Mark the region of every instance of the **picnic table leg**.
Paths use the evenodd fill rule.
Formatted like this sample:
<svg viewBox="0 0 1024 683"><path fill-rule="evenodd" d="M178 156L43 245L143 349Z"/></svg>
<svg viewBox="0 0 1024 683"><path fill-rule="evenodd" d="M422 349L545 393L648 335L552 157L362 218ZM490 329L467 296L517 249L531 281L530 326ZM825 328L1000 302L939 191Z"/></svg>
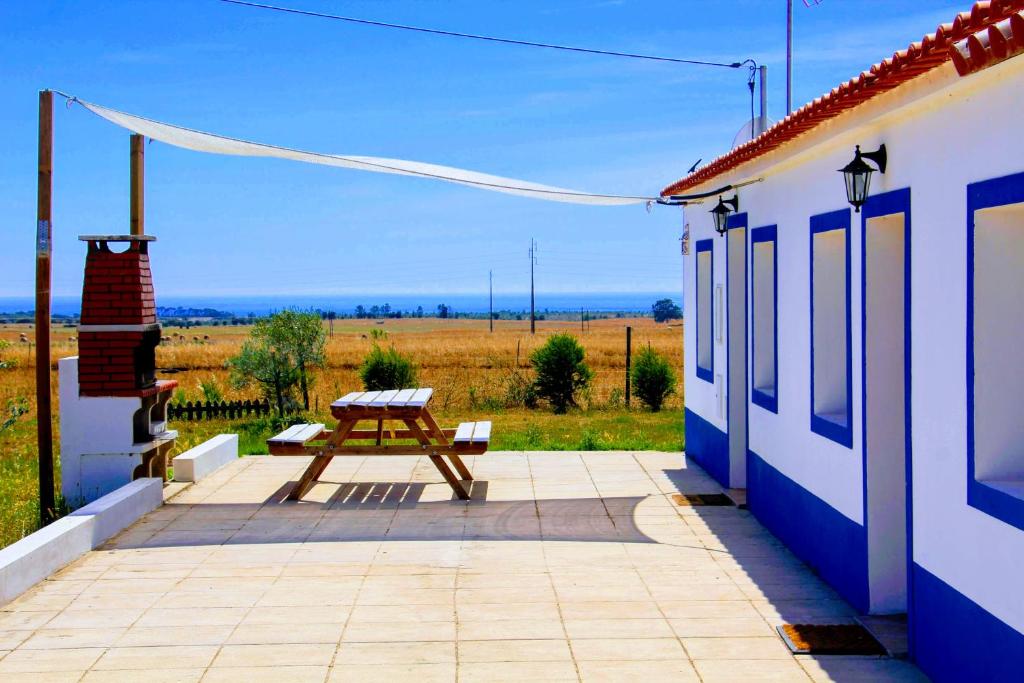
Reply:
<svg viewBox="0 0 1024 683"><path fill-rule="evenodd" d="M471 497L463 484L448 467L442 456L433 454L428 457L440 472L456 494L462 500L469 500Z"/></svg>
<svg viewBox="0 0 1024 683"><path fill-rule="evenodd" d="M461 500L470 500L470 494L463 484L450 469L442 456L435 454L430 454L429 458ZM425 432L414 419L405 419L403 421L416 437L419 443L429 448L433 445ZM441 438L444 438L442 433Z"/></svg>
<svg viewBox="0 0 1024 683"><path fill-rule="evenodd" d="M315 456L312 462L303 473L298 481L288 496L288 500L300 500L302 497L316 481L332 460L334 456L327 455L323 456Z"/></svg>
<svg viewBox="0 0 1024 683"><path fill-rule="evenodd" d="M304 472L288 496L289 500L300 500L318 479L333 459L334 455L320 455L314 457L313 460ZM340 422L328 441L328 445L338 445L343 442L355 427L358 421Z"/></svg>
<svg viewBox="0 0 1024 683"><path fill-rule="evenodd" d="M427 427L427 432L432 435L439 444L446 445L450 445L443 431L428 411L424 410L422 414L422 418ZM472 481L474 477L458 455L450 454L448 457L463 480Z"/></svg>

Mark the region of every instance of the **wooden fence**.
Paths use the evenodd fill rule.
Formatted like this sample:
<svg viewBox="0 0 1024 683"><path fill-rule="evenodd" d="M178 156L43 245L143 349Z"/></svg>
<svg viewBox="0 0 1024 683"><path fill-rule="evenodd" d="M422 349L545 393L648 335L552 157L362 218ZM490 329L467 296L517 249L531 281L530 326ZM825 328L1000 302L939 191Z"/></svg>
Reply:
<svg viewBox="0 0 1024 683"><path fill-rule="evenodd" d="M182 404L169 404L168 409L168 418L188 421L221 418L232 419L246 417L253 415L260 416L269 414L271 410L270 402L265 399L261 401L253 401L249 400L228 402L207 401L204 405L203 401L189 402Z"/></svg>

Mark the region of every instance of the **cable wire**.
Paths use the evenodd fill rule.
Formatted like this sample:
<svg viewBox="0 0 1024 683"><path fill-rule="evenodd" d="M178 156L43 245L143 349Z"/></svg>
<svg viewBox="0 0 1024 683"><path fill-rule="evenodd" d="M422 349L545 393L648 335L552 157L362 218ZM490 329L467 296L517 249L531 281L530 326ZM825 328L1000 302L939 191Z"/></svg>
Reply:
<svg viewBox="0 0 1024 683"><path fill-rule="evenodd" d="M590 54L683 64L739 69L745 62L733 62L729 63L659 56L561 45L444 30L370 20L293 8L239 0L219 0L228 4L341 21L384 28L390 28L430 34L521 46L542 48Z"/></svg>

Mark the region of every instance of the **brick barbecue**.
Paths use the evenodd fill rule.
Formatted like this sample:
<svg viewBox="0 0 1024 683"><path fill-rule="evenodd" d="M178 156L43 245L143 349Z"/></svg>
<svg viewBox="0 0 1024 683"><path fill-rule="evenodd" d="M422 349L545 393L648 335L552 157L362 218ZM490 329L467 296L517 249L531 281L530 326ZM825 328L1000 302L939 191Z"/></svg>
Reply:
<svg viewBox="0 0 1024 683"><path fill-rule="evenodd" d="M84 504L138 477L167 477L167 456L178 433L167 428L167 406L176 382L157 380L155 350L160 341L160 327L155 314L155 299L148 248L154 237L145 235L113 236L80 236L88 244L78 339L79 357L60 360L62 439L62 486L66 499Z"/></svg>
<svg viewBox="0 0 1024 683"><path fill-rule="evenodd" d="M82 299L81 324L79 328L79 391L84 396L141 396L153 392L157 387L155 372L155 348L160 340L160 327L156 320L154 294L148 249L152 236L113 237L88 236L81 238L89 244ZM128 249L121 252L111 250L109 244L115 241L128 241Z"/></svg>

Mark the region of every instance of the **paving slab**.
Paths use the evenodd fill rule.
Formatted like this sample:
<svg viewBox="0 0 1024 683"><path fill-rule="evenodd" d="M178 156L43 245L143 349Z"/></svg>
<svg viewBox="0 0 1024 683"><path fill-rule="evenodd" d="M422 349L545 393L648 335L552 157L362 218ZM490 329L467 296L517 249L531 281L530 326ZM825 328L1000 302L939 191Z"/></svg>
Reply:
<svg viewBox="0 0 1024 683"><path fill-rule="evenodd" d="M722 488L680 454L647 452L569 453L494 453L465 460L476 476L473 501L458 501L427 459L413 457L336 459L303 501L287 501L283 495L309 463L302 457L243 457L186 489L128 529L0 609L0 678L4 681L315 681L588 681L653 680L915 681L924 679L908 661L873 658L793 657L773 628L787 620L851 620L855 612L740 507L678 506L672 494L720 493Z"/></svg>

